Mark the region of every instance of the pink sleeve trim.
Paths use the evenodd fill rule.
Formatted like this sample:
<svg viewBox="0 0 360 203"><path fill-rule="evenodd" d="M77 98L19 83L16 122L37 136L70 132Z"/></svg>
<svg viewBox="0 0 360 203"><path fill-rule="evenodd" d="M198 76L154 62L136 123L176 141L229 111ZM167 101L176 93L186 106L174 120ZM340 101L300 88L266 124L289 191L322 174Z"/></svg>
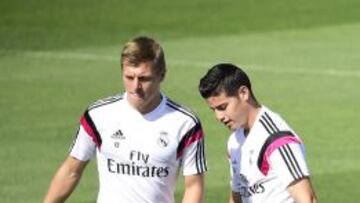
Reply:
<svg viewBox="0 0 360 203"><path fill-rule="evenodd" d="M265 152L263 160L261 166L261 172L265 175L267 175L270 168L269 163L270 155L277 149L282 146L286 144L295 143L301 143L301 140L300 142L299 138L291 136L285 136L276 140L268 146L268 147Z"/></svg>
<svg viewBox="0 0 360 203"><path fill-rule="evenodd" d="M185 141L183 146L181 147L183 147L177 154L177 159L181 157L182 156L185 149L193 143L203 138L204 136L202 129L201 128L197 130L193 135L188 137Z"/></svg>
<svg viewBox="0 0 360 203"><path fill-rule="evenodd" d="M80 120L80 122L82 126L86 132L92 139L98 148L100 149L100 143L96 136L94 131L88 123L85 117L86 116L82 116Z"/></svg>

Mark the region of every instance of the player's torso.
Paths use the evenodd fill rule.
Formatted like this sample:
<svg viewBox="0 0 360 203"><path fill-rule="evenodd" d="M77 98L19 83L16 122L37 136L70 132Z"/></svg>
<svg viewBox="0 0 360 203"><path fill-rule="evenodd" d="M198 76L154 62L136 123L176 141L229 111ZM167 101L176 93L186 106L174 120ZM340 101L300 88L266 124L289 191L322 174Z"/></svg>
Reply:
<svg viewBox="0 0 360 203"><path fill-rule="evenodd" d="M108 171L112 173L125 174L129 173L129 175L149 177L155 176L160 177L165 177L169 175L173 167L177 167L178 163L176 153L181 133L181 121L171 122L173 114L167 114L164 109L164 114L156 118L146 118L141 115L121 102L117 106L115 105L109 110L102 113L97 120L98 130L102 140L101 148L98 151L98 156L106 162ZM149 172L147 169L148 167L152 169ZM128 171L128 164L130 168Z"/></svg>
<svg viewBox="0 0 360 203"><path fill-rule="evenodd" d="M237 144L242 147L235 148L231 151L230 156L233 173L233 175L238 179L235 190L240 193L241 196L247 199L253 199L259 196L261 196L266 192L265 183L272 179L271 177L263 175L257 166L258 155L260 150L259 147L247 145L247 143L239 143ZM236 136L241 136L240 134Z"/></svg>
<svg viewBox="0 0 360 203"><path fill-rule="evenodd" d="M252 134L245 138L243 131L239 130L233 135L237 139L233 139L232 148L230 151L230 157L234 175L232 176L237 176L237 186L236 190L241 194L244 202L252 203L269 202L288 202L283 200L283 198L287 199L288 194L282 194L283 192L287 193L286 188L280 181L276 174L270 168L268 174L264 175L261 171L258 165L259 156L263 145L270 134L258 120L251 131ZM272 121L276 123L277 126L281 126L282 130L289 130L286 123L285 124L281 118L274 116Z"/></svg>
<svg viewBox="0 0 360 203"><path fill-rule="evenodd" d="M165 107L160 116L156 115L146 118L141 115L122 102L118 102L107 109L103 108L101 113L96 115L95 120L102 142L101 146L97 151L97 155L99 175L101 185L99 198L103 198L108 194L114 194L113 189L122 191L120 200L124 202L146 202L150 200L157 202L171 202L172 194L175 188L175 183L180 162L177 158L177 150L182 132L182 121L178 119L174 113L167 112ZM157 197L159 193L163 194L162 197ZM141 199L143 197L149 199Z"/></svg>
<svg viewBox="0 0 360 203"><path fill-rule="evenodd" d="M98 154L101 158L106 159L109 172L124 174L147 177L152 177L156 176L161 177L167 177L170 170L178 165L176 158L176 152L178 144L178 138L179 136L177 130L166 124L160 121L158 122L150 123L142 120L131 118L123 118L109 126L100 133L102 137L102 145ZM119 165L129 165L136 168L136 170L127 170L127 166L121 166L119 169ZM152 169L148 171L147 167Z"/></svg>

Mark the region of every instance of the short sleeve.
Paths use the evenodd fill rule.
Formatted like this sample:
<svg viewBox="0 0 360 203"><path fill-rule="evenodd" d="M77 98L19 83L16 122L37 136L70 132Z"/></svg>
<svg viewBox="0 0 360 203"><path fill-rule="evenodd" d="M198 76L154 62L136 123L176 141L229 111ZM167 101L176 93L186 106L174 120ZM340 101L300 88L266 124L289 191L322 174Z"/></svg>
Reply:
<svg viewBox="0 0 360 203"><path fill-rule="evenodd" d="M78 132L76 134L72 144L69 150L70 155L80 160L85 161L90 160L95 154L97 145L99 148L99 143L101 143L101 140L99 138L97 131L91 118L88 112L89 111L86 111L80 120L80 124Z"/></svg>
<svg viewBox="0 0 360 203"><path fill-rule="evenodd" d="M76 158L77 159L84 161L90 160L95 154L96 150L96 146L95 144L89 135L88 136L85 130L84 130L82 126L81 125L73 141L73 143L69 150L70 155Z"/></svg>
<svg viewBox="0 0 360 203"><path fill-rule="evenodd" d="M182 139L179 145L177 157L182 159L182 163L183 175L192 175L202 173L207 171L205 152L204 134L200 123L196 123L195 126L190 129Z"/></svg>
<svg viewBox="0 0 360 203"><path fill-rule="evenodd" d="M288 143L290 144L285 144L276 149L270 156L270 164L271 170L273 170L284 184L288 186L290 184L294 181L310 175L306 162L304 147L301 143Z"/></svg>

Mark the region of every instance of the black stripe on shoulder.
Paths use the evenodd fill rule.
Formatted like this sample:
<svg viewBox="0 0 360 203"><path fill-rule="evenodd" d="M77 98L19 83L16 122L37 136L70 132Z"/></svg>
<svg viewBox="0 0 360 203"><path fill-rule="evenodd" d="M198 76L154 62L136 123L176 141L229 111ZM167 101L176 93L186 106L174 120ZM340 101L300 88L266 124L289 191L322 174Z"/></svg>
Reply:
<svg viewBox="0 0 360 203"><path fill-rule="evenodd" d="M279 150L280 153L286 165L294 180L297 180L298 179L296 175L291 167L290 159L289 161L288 158L289 158L287 153L284 151L284 147L280 147Z"/></svg>
<svg viewBox="0 0 360 203"><path fill-rule="evenodd" d="M186 146L185 146L188 140L191 139L192 136L194 136L194 133L198 131L202 127L198 124L197 124L194 126L187 132L186 133L182 138L179 143L177 149L177 154L179 154L184 150Z"/></svg>
<svg viewBox="0 0 360 203"><path fill-rule="evenodd" d="M265 129L266 130L268 134L272 134L274 132L272 131L271 130L261 118L260 117L259 121Z"/></svg>
<svg viewBox="0 0 360 203"><path fill-rule="evenodd" d="M205 148L204 144L204 140L200 140L197 145L196 158L196 163L197 173L202 173L206 171L207 171L207 169L205 157L205 152L204 148Z"/></svg>
<svg viewBox="0 0 360 203"><path fill-rule="evenodd" d="M267 128L270 128L272 132L276 132L279 131L277 128L272 125L264 115L262 115L260 119L266 123L263 123L269 127Z"/></svg>
<svg viewBox="0 0 360 203"><path fill-rule="evenodd" d="M88 110L90 110L106 105L110 104L123 99L123 95L121 94L117 95L108 97L98 100L90 105L88 108Z"/></svg>
<svg viewBox="0 0 360 203"><path fill-rule="evenodd" d="M264 111L264 115L263 115L265 119L266 117L266 120L270 121L271 125L277 130L275 131L279 131L279 129L276 125L273 120L266 111L265 113Z"/></svg>
<svg viewBox="0 0 360 203"><path fill-rule="evenodd" d="M198 118L194 115L196 113L194 113L189 109L183 106L176 103L168 98L167 99L166 105L172 108L173 109L178 111L188 116L193 119L195 123L200 123Z"/></svg>
<svg viewBox="0 0 360 203"><path fill-rule="evenodd" d="M76 141L77 141L80 129L80 126L79 126L73 138L73 140L69 148L68 152L70 153L75 145Z"/></svg>
<svg viewBox="0 0 360 203"><path fill-rule="evenodd" d="M261 169L261 167L264 157L264 153L265 155L266 150L269 146L272 143L278 139L287 136L291 136L295 137L293 133L289 131L280 131L272 134L267 138L261 149L259 154L258 159L257 166L258 164L259 169Z"/></svg>
<svg viewBox="0 0 360 203"><path fill-rule="evenodd" d="M101 136L94 122L89 113L89 111L87 111L84 113L84 117L88 125L89 125L93 132L95 136L96 142L94 142L98 145L99 149L102 144L102 141Z"/></svg>
<svg viewBox="0 0 360 203"><path fill-rule="evenodd" d="M288 156L294 171L297 175L298 179L302 178L303 176L304 178L304 175L302 171L300 165L299 167L298 161L297 161L295 156L289 145L290 144L286 144L284 148L285 150L288 154Z"/></svg>

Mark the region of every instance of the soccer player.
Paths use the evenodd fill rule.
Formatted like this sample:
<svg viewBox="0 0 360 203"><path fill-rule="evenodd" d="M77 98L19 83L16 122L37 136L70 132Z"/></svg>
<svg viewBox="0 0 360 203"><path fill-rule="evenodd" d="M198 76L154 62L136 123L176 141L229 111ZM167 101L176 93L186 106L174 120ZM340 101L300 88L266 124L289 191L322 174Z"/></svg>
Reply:
<svg viewBox="0 0 360 203"><path fill-rule="evenodd" d="M298 136L283 119L282 117L257 101L251 88L251 84L247 75L244 71L232 64L218 64L211 68L204 77L200 80L199 91L209 106L214 112L217 119L233 131L228 140L228 153L231 175L231 188L230 203L289 203L293 202L302 203L310 203L317 202L310 180L310 174L305 160L304 145L302 141Z"/></svg>
<svg viewBox="0 0 360 203"><path fill-rule="evenodd" d="M198 118L186 108L173 102L160 91L160 84L164 79L166 71L164 52L160 44L150 37L138 37L125 44L121 54L122 77L125 89L123 94L100 100L89 106L81 116L79 129L74 139L68 156L55 175L51 183L47 194L43 203L65 202L75 188L89 160L96 155L99 179L98 203L138 203L142 202L155 203L175 203L174 197L175 185L178 173L181 171L184 176L184 193L182 199L183 203L199 203L203 201L204 185L203 173L207 170L204 149L204 134Z"/></svg>

